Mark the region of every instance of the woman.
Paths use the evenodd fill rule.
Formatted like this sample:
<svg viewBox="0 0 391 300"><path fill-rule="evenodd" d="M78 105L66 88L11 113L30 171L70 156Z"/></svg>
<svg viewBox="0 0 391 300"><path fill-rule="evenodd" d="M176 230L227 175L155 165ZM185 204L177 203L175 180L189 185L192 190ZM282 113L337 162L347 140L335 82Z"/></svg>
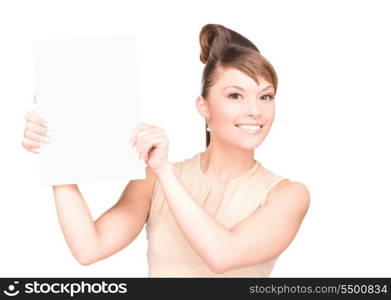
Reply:
<svg viewBox="0 0 391 300"><path fill-rule="evenodd" d="M206 150L183 161L171 164L167 159L168 139L163 129L143 123L137 125L131 139L132 145L146 164L146 179L130 181L116 204L94 221L77 185L61 185L53 186L57 212L63 233L74 257L83 265L88 265L112 255L125 247L135 239L146 222L148 249L149 277L268 277L278 256L287 248L296 234L309 206L309 192L304 184L275 175L254 159L254 149L260 145L268 133L273 122L275 110L274 99L277 87L277 76L273 67L260 53L256 46L238 33L218 24L206 24L200 32L201 60L205 65L202 82L202 94L196 98L197 109L206 122ZM23 146L28 150L37 153L48 131L47 124L33 111L26 115L27 121Z"/></svg>

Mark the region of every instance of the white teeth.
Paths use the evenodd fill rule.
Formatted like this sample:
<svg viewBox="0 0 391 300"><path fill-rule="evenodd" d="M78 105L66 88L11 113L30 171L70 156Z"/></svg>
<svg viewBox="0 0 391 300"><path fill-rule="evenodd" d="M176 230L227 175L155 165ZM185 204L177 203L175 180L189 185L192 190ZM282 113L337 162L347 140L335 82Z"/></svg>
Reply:
<svg viewBox="0 0 391 300"><path fill-rule="evenodd" d="M238 127L246 131L251 133L255 133L259 131L263 127L261 126L242 125L239 125Z"/></svg>
<svg viewBox="0 0 391 300"><path fill-rule="evenodd" d="M248 129L253 130L259 129L260 128L259 124L258 126L242 125L239 125L240 128Z"/></svg>

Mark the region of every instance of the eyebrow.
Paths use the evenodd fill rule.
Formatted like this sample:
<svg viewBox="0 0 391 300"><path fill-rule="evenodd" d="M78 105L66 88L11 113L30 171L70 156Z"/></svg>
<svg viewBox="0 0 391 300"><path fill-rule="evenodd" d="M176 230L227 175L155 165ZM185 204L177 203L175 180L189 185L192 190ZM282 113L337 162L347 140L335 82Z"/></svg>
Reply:
<svg viewBox="0 0 391 300"><path fill-rule="evenodd" d="M231 86L226 86L226 87L221 90L223 90L230 87L234 87L239 89L243 91L245 91L244 88L240 87L242 86L233 85L229 85ZM267 89L274 86L270 85L261 90L261 92L266 90Z"/></svg>

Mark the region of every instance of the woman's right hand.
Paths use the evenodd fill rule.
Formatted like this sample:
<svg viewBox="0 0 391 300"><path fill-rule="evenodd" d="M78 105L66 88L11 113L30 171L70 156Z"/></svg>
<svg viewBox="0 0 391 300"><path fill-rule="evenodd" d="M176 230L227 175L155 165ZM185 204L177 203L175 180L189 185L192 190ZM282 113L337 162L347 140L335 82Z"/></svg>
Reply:
<svg viewBox="0 0 391 300"><path fill-rule="evenodd" d="M34 111L28 111L25 116L26 122L24 134L24 138L22 144L23 148L33 153L39 154L40 148L46 144L50 143L50 137L52 134L47 126L47 122Z"/></svg>

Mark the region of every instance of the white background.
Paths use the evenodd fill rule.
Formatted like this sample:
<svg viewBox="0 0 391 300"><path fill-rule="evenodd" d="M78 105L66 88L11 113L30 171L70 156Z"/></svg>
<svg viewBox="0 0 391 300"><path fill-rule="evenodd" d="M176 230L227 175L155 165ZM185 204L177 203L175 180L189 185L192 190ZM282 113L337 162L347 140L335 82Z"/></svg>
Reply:
<svg viewBox="0 0 391 300"><path fill-rule="evenodd" d="M390 22L387 1L114 1L0 1L0 128L1 132L0 179L0 276L102 276L147 277L147 271L145 231L128 247L111 257L86 267L78 264L67 247L58 222L51 188L39 186L39 157L21 148L25 114L32 106L34 88L32 43L34 39L101 36L123 34L137 34L140 45L140 89L144 112L143 121L165 128L170 140L169 160L176 163L205 149L204 123L195 106L195 99L200 91L202 64L199 60L199 31L206 23L218 23L239 32L257 45L263 54L275 67L279 77L279 85L276 100L276 118L267 138L255 153L258 160L275 173L306 184L311 193L311 206L296 238L277 262L271 277L391 276L391 229L390 160L390 87L391 51L389 34ZM81 185L81 189L95 219L116 202L127 182L123 181Z"/></svg>

